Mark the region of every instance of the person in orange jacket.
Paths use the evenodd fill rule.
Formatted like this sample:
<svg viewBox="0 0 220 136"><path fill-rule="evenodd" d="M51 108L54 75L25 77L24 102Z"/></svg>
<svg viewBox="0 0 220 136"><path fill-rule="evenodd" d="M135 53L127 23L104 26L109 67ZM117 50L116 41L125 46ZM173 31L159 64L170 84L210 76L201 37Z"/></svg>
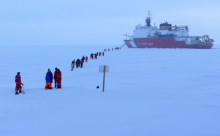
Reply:
<svg viewBox="0 0 220 136"><path fill-rule="evenodd" d="M53 89L51 87L51 81L52 75L51 77L50 69L48 69L48 73L47 71L45 78L46 81L45 90L49 89Z"/></svg>
<svg viewBox="0 0 220 136"><path fill-rule="evenodd" d="M51 77L50 82L52 87L53 78L53 74L49 68L48 71L49 73L50 71Z"/></svg>

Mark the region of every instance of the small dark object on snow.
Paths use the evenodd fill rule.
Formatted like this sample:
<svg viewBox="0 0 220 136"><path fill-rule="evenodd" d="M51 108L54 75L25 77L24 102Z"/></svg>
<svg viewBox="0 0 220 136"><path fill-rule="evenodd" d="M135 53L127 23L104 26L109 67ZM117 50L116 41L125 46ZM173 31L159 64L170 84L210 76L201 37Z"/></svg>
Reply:
<svg viewBox="0 0 220 136"><path fill-rule="evenodd" d="M98 89L99 87L100 86L95 87Z"/></svg>

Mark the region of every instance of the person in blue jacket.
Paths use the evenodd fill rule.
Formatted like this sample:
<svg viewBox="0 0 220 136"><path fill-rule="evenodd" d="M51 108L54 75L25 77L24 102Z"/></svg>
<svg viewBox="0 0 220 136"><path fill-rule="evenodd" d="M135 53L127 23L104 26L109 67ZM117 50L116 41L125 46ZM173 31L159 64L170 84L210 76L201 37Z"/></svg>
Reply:
<svg viewBox="0 0 220 136"><path fill-rule="evenodd" d="M49 68L48 71L46 74L45 80L46 80L45 90L49 89L53 89L51 87L51 82L50 82L52 78L51 75Z"/></svg>

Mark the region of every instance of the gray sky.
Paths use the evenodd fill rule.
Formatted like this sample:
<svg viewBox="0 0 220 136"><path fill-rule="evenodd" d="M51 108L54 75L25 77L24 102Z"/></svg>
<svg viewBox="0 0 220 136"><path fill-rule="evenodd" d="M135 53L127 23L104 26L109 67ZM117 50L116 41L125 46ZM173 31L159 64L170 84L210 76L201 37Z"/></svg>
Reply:
<svg viewBox="0 0 220 136"><path fill-rule="evenodd" d="M220 44L218 32L220 23L220 0L183 0L185 1L177 0L151 0L153 1L143 0L74 0L5 0L0 2L0 45L116 45L122 45L124 39L123 34L127 33L127 34L132 35L134 29L137 24L144 24L144 23L149 11L151 11L153 18L152 23L156 23L157 27L162 22L167 21L173 25L188 25L191 36L203 35L207 34L216 41L214 44Z"/></svg>

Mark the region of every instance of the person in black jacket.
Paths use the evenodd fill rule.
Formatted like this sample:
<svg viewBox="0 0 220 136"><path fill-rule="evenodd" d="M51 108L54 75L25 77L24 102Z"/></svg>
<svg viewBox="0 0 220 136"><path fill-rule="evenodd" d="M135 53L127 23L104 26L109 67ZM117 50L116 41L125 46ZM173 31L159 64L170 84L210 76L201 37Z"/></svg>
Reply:
<svg viewBox="0 0 220 136"><path fill-rule="evenodd" d="M76 68L78 68L78 58L76 61Z"/></svg>
<svg viewBox="0 0 220 136"><path fill-rule="evenodd" d="M85 57L83 56L81 60L84 62Z"/></svg>
<svg viewBox="0 0 220 136"><path fill-rule="evenodd" d="M71 71L73 71L75 63L75 59L74 59L71 64Z"/></svg>

